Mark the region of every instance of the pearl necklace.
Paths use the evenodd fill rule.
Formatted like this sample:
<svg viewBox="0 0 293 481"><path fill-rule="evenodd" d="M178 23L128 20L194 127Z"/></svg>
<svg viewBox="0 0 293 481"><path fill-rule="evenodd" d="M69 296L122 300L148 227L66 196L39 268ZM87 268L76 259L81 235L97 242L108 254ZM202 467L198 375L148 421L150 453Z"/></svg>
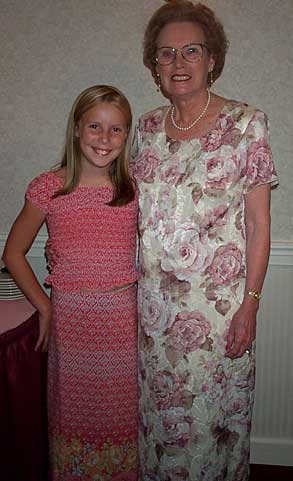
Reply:
<svg viewBox="0 0 293 481"><path fill-rule="evenodd" d="M175 119L175 109L174 105L172 106L170 114L171 120L172 123L175 128L181 131L187 131L194 127L201 119L204 115L208 109L210 102L211 98L211 94L209 89L207 89L207 91L208 97L207 102L203 110L200 114L190 125L186 127L182 127L176 124Z"/></svg>

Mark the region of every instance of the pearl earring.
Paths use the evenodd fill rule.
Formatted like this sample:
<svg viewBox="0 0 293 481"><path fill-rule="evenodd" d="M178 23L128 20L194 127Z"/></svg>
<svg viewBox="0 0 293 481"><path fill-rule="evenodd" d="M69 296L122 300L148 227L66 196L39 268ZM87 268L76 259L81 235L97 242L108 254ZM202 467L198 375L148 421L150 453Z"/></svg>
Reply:
<svg viewBox="0 0 293 481"><path fill-rule="evenodd" d="M161 90L161 83L160 74L158 73L156 74L157 78L157 83L156 81L157 89L158 94Z"/></svg>
<svg viewBox="0 0 293 481"><path fill-rule="evenodd" d="M210 73L210 80L209 78L210 88L214 82L213 77L213 70L212 70L208 73Z"/></svg>

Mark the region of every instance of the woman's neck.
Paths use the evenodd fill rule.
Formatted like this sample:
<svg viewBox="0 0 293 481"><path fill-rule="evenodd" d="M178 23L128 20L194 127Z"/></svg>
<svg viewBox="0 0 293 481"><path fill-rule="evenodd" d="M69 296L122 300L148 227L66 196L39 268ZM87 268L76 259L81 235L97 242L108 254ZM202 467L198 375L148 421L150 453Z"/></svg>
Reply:
<svg viewBox="0 0 293 481"><path fill-rule="evenodd" d="M176 122L181 124L186 125L190 124L195 118L201 114L207 103L208 97L207 89L200 91L197 95L193 95L187 98L182 98L178 97L171 100L175 110L174 115Z"/></svg>
<svg viewBox="0 0 293 481"><path fill-rule="evenodd" d="M166 134L169 138L180 141L193 139L196 138L200 138L205 135L213 128L215 127L218 118L224 106L227 101L227 99L220 97L215 94L212 94L210 103L207 110L201 119L192 128L185 131L182 131L175 128L171 120L171 107L168 111L165 121L165 125L164 125ZM185 125L191 124L192 120L188 120ZM182 121L180 120L176 122L182 125Z"/></svg>

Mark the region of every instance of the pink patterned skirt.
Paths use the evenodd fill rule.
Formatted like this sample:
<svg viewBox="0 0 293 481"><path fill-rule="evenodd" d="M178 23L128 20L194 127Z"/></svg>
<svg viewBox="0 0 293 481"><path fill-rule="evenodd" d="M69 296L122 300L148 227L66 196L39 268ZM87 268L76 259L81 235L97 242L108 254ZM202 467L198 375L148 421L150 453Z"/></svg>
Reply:
<svg viewBox="0 0 293 481"><path fill-rule="evenodd" d="M113 481L137 481L137 426L138 422L137 405L137 334L136 285L127 289L106 294L94 293L85 294L60 292L53 289L52 297L53 307L53 321L49 354L48 377L48 405L51 477L51 481Z"/></svg>

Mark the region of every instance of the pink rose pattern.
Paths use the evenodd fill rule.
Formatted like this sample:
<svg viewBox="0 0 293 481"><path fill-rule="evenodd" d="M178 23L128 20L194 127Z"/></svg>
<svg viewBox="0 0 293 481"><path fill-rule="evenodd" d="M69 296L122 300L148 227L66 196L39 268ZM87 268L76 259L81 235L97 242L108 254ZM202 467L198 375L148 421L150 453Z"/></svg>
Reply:
<svg viewBox="0 0 293 481"><path fill-rule="evenodd" d="M216 249L213 259L210 265L207 269L208 274L209 273L211 280L214 285L221 285L225 286L229 285L240 277L244 277L244 274L240 275L244 270L242 253L236 244L232 242L228 242L228 243Z"/></svg>
<svg viewBox="0 0 293 481"><path fill-rule="evenodd" d="M200 312L195 310L191 312L185 311L178 313L172 326L166 333L168 336L168 346L172 349L183 355L195 351L204 345L211 328L210 324Z"/></svg>
<svg viewBox="0 0 293 481"><path fill-rule="evenodd" d="M159 112L158 113L154 112L154 113L140 119L139 124L139 128L140 132L153 134L159 131L161 127L161 116Z"/></svg>
<svg viewBox="0 0 293 481"><path fill-rule="evenodd" d="M137 158L134 166L132 170L132 175L136 178L137 182L143 180L144 182L153 183L155 178L156 170L160 162L160 160L155 150L149 149L145 149L147 150L142 151Z"/></svg>
<svg viewBox="0 0 293 481"><path fill-rule="evenodd" d="M249 442L254 386L254 354L232 361L224 357L227 334L231 320L243 297L246 271L244 211L244 195L260 184L277 182L268 141L267 120L265 114L244 104L228 100L222 111L214 128L204 137L186 142L174 141L165 136L163 124L167 107L158 109L142 117L138 126L138 154L134 160L134 171L140 194L140 261L139 302L140 437L141 479L148 481L248 481Z"/></svg>

